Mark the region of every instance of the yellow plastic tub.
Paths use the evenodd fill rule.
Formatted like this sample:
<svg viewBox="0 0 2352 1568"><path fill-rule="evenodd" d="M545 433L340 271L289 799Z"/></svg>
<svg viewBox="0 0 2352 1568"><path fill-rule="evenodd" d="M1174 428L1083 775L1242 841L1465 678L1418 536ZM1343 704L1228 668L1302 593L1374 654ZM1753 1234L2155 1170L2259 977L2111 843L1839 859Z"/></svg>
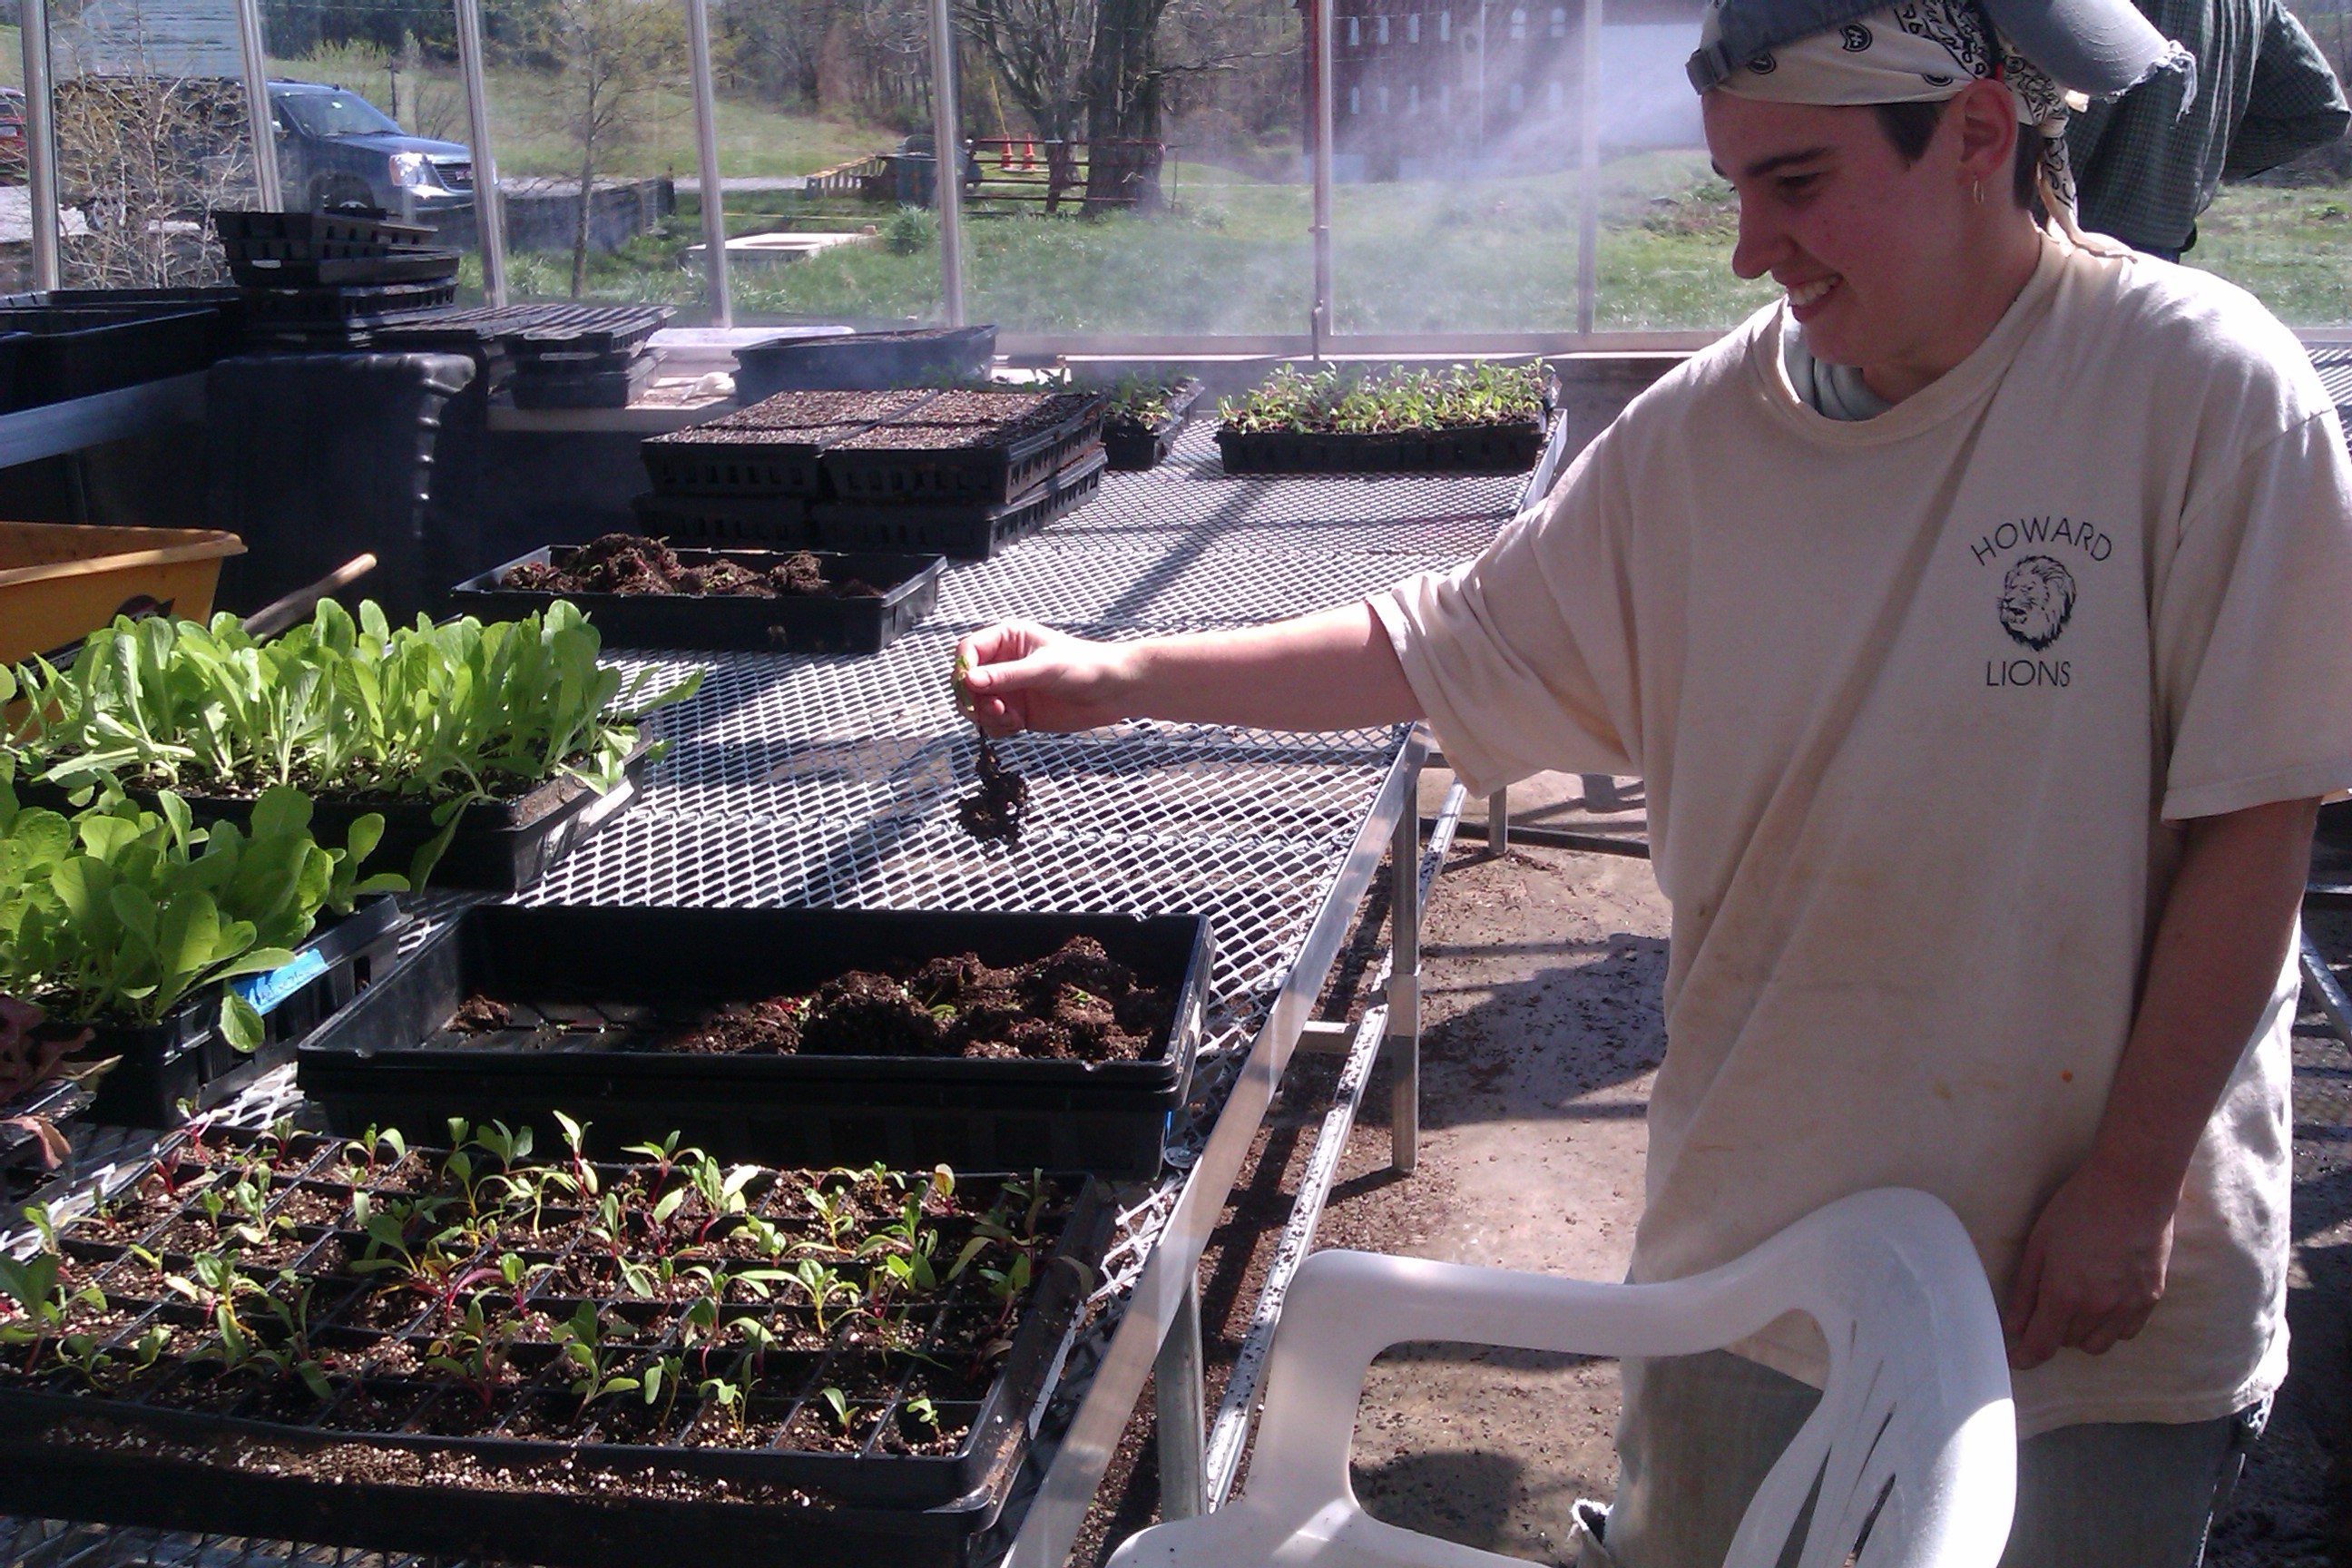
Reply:
<svg viewBox="0 0 2352 1568"><path fill-rule="evenodd" d="M222 559L246 551L238 536L222 531L13 522L0 522L0 662L13 662L65 647L110 624L118 615L164 614L200 620L211 613Z"/></svg>

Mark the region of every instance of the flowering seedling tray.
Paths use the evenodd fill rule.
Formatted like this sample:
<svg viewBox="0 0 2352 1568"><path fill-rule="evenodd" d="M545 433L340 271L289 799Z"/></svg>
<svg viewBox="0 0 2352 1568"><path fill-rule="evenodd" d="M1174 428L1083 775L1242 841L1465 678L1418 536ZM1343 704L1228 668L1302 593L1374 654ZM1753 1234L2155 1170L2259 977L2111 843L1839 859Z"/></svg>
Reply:
<svg viewBox="0 0 2352 1568"><path fill-rule="evenodd" d="M1098 448L1050 478L1043 487L1007 504L961 503L878 505L851 502L817 502L810 510L815 540L827 548L844 550L902 550L934 552L959 560L986 560L1087 503L1099 490L1108 458Z"/></svg>
<svg viewBox="0 0 2352 1568"><path fill-rule="evenodd" d="M1203 917L486 905L468 908L413 952L394 974L306 1043L298 1056L300 1088L342 1131L383 1122L435 1126L450 1115L543 1122L558 1106L595 1121L600 1149L676 1131L724 1158L820 1165L881 1159L899 1163L1060 1170L1132 1178L1158 1172L1170 1115L1184 1103L1200 1037L1212 945ZM1005 966L1043 959L1082 936L1170 1000L1137 1060L1094 1060L955 1056L692 1051L663 1047L720 1006L805 994L852 971L910 973L927 962L972 952L986 965ZM510 1010L500 1028L471 1030L457 1016L478 996Z"/></svg>
<svg viewBox="0 0 2352 1568"><path fill-rule="evenodd" d="M503 586L507 574L520 566L562 565L577 547L561 544L538 550L457 584L449 594L456 612L487 620L513 618L543 609L559 595L580 606L604 636L605 647L746 648L769 653L879 653L918 626L940 603L940 579L947 574L947 563L936 555L817 554L816 563L827 584L860 582L883 590L879 598L829 598L814 595L763 599L734 595L555 593ZM680 563L691 567L726 562L762 577L787 559L779 552L760 550L681 550L675 552Z"/></svg>
<svg viewBox="0 0 2352 1568"><path fill-rule="evenodd" d="M230 982L263 1016L263 1044L251 1053L237 1051L219 1031L220 986L211 985L194 993L157 1024L100 1024L72 1059L84 1062L120 1058L98 1084L87 1118L100 1124L169 1128L182 1121L184 1107L199 1110L219 1105L262 1073L292 1059L297 1044L395 966L401 929L407 923L394 897L381 895L360 900L349 917L324 920L283 969Z"/></svg>
<svg viewBox="0 0 2352 1568"><path fill-rule="evenodd" d="M951 392L825 447L817 458L827 489L839 501L849 504L1001 506L1031 493L1099 449L1107 397L1100 393Z"/></svg>
<svg viewBox="0 0 2352 1568"><path fill-rule="evenodd" d="M624 1164L589 1161L552 1117L530 1131L458 1123L451 1149L417 1147L374 1129L354 1142L190 1128L88 1205L16 1241L37 1274L0 1315L0 1510L55 1517L580 1568L704 1563L730 1547L771 1554L787 1538L795 1562L961 1563L1001 1510L1054 1368L1103 1258L1112 1216L1091 1183L1051 1178L726 1166L668 1137Z"/></svg>
<svg viewBox="0 0 2352 1568"><path fill-rule="evenodd" d="M1296 431L1244 432L1222 427L1215 433L1225 473L1331 474L1395 472L1517 473L1532 468L1543 450L1548 431L1542 422L1532 418L1509 424L1437 430L1415 430L1368 435Z"/></svg>
<svg viewBox="0 0 2352 1568"><path fill-rule="evenodd" d="M1148 427L1114 418L1107 418L1102 434L1109 468L1118 471L1144 471L1154 468L1167 458L1187 416L1204 391L1198 379L1187 378L1170 395L1170 413L1158 423Z"/></svg>
<svg viewBox="0 0 2352 1568"><path fill-rule="evenodd" d="M640 450L656 493L667 497L746 497L814 500L827 493L818 457L827 446L859 434L887 418L917 409L937 395L928 392L817 391L779 394L704 424L647 438Z"/></svg>

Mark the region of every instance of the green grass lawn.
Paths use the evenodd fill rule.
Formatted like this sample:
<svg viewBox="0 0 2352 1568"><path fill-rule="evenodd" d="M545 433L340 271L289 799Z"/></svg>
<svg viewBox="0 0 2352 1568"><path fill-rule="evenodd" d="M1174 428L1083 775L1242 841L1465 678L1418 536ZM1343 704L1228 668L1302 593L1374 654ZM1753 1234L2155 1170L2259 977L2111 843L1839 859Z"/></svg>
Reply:
<svg viewBox="0 0 2352 1568"><path fill-rule="evenodd" d="M2198 224L2198 241L2184 260L2244 286L2291 327L2341 326L2352 322L2352 192L2340 188L2278 189L2236 185L2223 189Z"/></svg>
<svg viewBox="0 0 2352 1568"><path fill-rule="evenodd" d="M1021 330L1180 332L1296 332L1304 329L1311 287L1307 190L1205 169L1187 174L1180 210L1149 216L975 216L967 227L966 308L971 316ZM1336 319L1346 331L1573 328L1577 310L1577 178L1571 174L1443 184L1348 185L1334 201ZM1694 156L1626 160L1605 174L1596 324L1606 330L1726 327L1770 294L1729 276L1729 195ZM793 263L735 267L732 280L738 315L929 316L938 312L938 267L929 215L894 220L878 213L884 241ZM593 268L592 290L602 298L699 300L701 277L677 258L699 230L691 214ZM536 293L568 291L569 269L557 257L519 262L514 281ZM730 232L789 225L790 220L730 216Z"/></svg>

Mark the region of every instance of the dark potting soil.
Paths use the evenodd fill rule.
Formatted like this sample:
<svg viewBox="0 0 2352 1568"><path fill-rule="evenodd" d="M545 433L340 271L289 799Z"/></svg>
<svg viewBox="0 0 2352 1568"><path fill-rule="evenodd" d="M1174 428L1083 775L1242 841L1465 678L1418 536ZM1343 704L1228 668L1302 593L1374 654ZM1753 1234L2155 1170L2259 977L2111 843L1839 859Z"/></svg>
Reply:
<svg viewBox="0 0 2352 1568"><path fill-rule="evenodd" d="M838 443L840 449L891 449L947 450L1004 446L1068 417L1091 398L1089 394L956 391L944 393L918 410Z"/></svg>
<svg viewBox="0 0 2352 1568"><path fill-rule="evenodd" d="M902 391L787 391L680 434L682 439L742 438L753 433L793 432L793 439L818 443L827 431L846 435L877 420L909 408L921 400L921 393Z"/></svg>
<svg viewBox="0 0 2352 1568"><path fill-rule="evenodd" d="M816 556L804 551L791 554L765 573L756 573L727 559L691 564L682 563L664 541L614 531L562 554L560 563L527 563L511 568L500 577L501 587L561 594L607 594L635 595L874 598L883 596L881 590L855 578L837 584L826 582Z"/></svg>
<svg viewBox="0 0 2352 1568"><path fill-rule="evenodd" d="M719 1006L657 1041L657 1049L693 1054L787 1054L1129 1061L1140 1059L1174 1004L1171 989L1140 984L1133 971L1111 959L1094 939L1078 935L1046 958L1008 968L991 968L971 952L936 959L898 974L853 970L805 994ZM478 994L462 1003L449 1026L459 1033L493 1033L514 1026L515 1006Z"/></svg>
<svg viewBox="0 0 2352 1568"><path fill-rule="evenodd" d="M78 1447L150 1454L158 1459L200 1464L254 1474L402 1486L440 1486L476 1490L689 1501L818 1507L816 1500L798 1489L707 1479L679 1471L656 1468L606 1469L578 1463L571 1456L535 1462L496 1462L446 1451L423 1452L347 1443L301 1448L231 1432L202 1442L181 1442L106 1418L81 1418L58 1426L49 1436Z"/></svg>
<svg viewBox="0 0 2352 1568"><path fill-rule="evenodd" d="M1002 763L990 740L983 736L979 742L975 763L978 789L958 803L958 821L967 834L980 842L1016 847L1029 795L1026 780Z"/></svg>

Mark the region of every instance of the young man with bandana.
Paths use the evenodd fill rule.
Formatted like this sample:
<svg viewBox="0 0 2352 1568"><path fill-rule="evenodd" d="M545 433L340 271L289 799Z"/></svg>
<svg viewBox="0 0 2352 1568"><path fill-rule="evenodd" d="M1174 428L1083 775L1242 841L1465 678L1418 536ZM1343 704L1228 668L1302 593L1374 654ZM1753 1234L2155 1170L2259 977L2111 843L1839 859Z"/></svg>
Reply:
<svg viewBox="0 0 2352 1568"><path fill-rule="evenodd" d="M1080 730L1133 716L1318 731L1425 717L1474 793L1544 770L1644 776L1656 876L1675 911L1635 1279L1677 1279L1726 1262L1840 1195L1882 1185L1925 1189L1956 1209L1979 1249L2010 1341L2020 1438L2019 1500L2007 1568L2186 1568L2199 1560L2214 1499L2284 1371L2294 933L2317 797L2352 784L2352 468L2334 411L2295 340L2240 289L2080 235L2063 136L2068 106L2189 63L2120 0L1716 0L1693 65L1712 154L1740 202L1735 271L1780 282L1786 297L1638 397L1553 491L1476 559L1351 605L1268 626L1104 646L1014 622L968 637L968 697L986 730ZM1814 1404L1825 1350L1809 1320L1792 1317L1724 1353L1626 1365L1618 1500L1586 1560L1633 1568L1713 1568L1760 1479Z"/></svg>

